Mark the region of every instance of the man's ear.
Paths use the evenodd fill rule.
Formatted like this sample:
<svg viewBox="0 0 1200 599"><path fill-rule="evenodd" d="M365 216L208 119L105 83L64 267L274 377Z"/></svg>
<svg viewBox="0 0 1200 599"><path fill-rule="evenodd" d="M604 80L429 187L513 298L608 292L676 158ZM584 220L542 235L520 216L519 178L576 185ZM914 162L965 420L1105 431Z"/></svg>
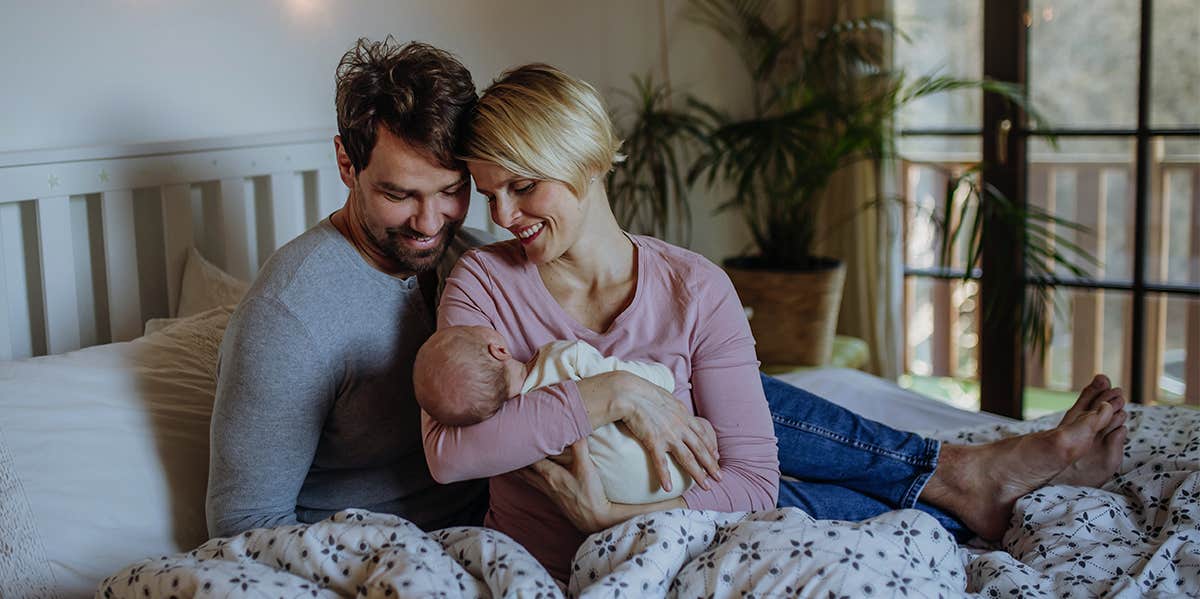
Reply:
<svg viewBox="0 0 1200 599"><path fill-rule="evenodd" d="M512 356L507 349L505 345L496 343L488 343L488 351L491 356L497 360L501 361L505 361L512 358Z"/></svg>
<svg viewBox="0 0 1200 599"><path fill-rule="evenodd" d="M356 185L356 171L347 153L339 135L334 136L335 152L340 177L347 189L353 190Z"/></svg>

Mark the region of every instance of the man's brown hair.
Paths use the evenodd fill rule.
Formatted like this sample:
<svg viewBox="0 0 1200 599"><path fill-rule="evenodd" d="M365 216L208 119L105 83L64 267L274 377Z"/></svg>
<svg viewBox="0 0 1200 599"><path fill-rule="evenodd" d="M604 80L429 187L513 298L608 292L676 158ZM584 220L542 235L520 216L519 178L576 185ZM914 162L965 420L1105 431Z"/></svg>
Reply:
<svg viewBox="0 0 1200 599"><path fill-rule="evenodd" d="M456 146L461 124L477 102L476 90L470 73L453 55L424 43L412 42L401 45L390 36L380 42L362 38L341 58L336 73L336 103L339 134L352 165L359 172L367 167L376 139L377 127L381 125L417 149L426 152L445 169L460 169L462 164L456 157Z"/></svg>

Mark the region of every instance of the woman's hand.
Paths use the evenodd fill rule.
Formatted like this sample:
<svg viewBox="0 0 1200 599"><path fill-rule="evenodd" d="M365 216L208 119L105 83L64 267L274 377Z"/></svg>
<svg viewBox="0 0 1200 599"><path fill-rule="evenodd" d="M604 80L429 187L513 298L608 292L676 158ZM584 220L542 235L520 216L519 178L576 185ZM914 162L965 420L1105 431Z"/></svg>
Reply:
<svg viewBox="0 0 1200 599"><path fill-rule="evenodd" d="M576 528L588 534L602 530L620 522L615 513L614 504L608 499L598 472L588 453L587 439L583 438L573 444L560 456L548 457L515 472L526 482L551 499Z"/></svg>
<svg viewBox="0 0 1200 599"><path fill-rule="evenodd" d="M614 372L582 380L578 384L581 394L587 397L606 397L608 401L594 426L620 420L642 444L651 458L664 491L671 491L667 453L671 454L679 465L704 489L710 490L709 477L720 480L718 447L715 431L707 420L692 416L679 400L663 389L633 374L622 372ZM594 412L589 408L590 418Z"/></svg>

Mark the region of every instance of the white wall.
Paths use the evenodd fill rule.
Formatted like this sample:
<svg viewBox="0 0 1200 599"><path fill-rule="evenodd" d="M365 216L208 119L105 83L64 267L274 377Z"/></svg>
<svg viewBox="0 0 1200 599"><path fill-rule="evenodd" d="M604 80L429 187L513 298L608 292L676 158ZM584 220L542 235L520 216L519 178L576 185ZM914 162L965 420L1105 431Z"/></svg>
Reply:
<svg viewBox="0 0 1200 599"><path fill-rule="evenodd" d="M653 0L389 0L98 0L85 2L0 0L0 82L0 152L173 140L335 127L332 77L339 57L359 36L423 40L456 53L473 72L478 87L485 87L504 67L531 61L547 61L587 80L606 93L629 87L629 73L644 73L660 66L658 4ZM739 102L739 67L717 39L676 18L683 0L667 0L669 61L675 88ZM709 200L698 193L693 210L696 218L693 248L716 260L741 248L746 235L733 219L711 217Z"/></svg>

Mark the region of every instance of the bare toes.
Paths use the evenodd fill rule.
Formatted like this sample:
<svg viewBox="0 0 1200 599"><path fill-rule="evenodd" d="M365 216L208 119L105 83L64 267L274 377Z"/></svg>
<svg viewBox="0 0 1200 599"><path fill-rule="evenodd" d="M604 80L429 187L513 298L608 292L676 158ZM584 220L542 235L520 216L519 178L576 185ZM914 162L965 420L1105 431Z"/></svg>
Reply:
<svg viewBox="0 0 1200 599"><path fill-rule="evenodd" d="M1121 410L1127 403L1124 392L1122 388L1115 388L1105 391L1102 395L1103 400L1108 402L1114 406L1117 410Z"/></svg>
<svg viewBox="0 0 1200 599"><path fill-rule="evenodd" d="M1110 402L1099 402L1091 411L1095 416L1090 425L1094 431L1098 433L1107 429L1109 425L1115 417L1118 411Z"/></svg>
<svg viewBox="0 0 1200 599"><path fill-rule="evenodd" d="M1064 416L1061 422L1063 424L1068 424L1078 418L1085 412L1092 409L1100 397L1110 390L1111 383L1107 377L1102 374L1098 374L1093 379L1081 392L1077 400L1071 407Z"/></svg>
<svg viewBox="0 0 1200 599"><path fill-rule="evenodd" d="M1128 419L1128 411L1120 410L1115 412L1109 424L1100 434L1103 436L1108 436L1117 429L1124 426Z"/></svg>
<svg viewBox="0 0 1200 599"><path fill-rule="evenodd" d="M1120 426L1107 433L1103 440L1106 471L1107 475L1104 479L1105 482L1118 472L1124 456L1124 447L1127 439L1128 431L1127 427Z"/></svg>
<svg viewBox="0 0 1200 599"><path fill-rule="evenodd" d="M1073 454L1086 454L1098 440L1102 432L1107 430L1116 412L1112 405L1106 402L1099 402L1095 408L1083 412L1073 421L1064 420L1058 427L1047 432L1052 433L1053 444L1058 453L1063 457L1070 456L1067 462L1072 462L1081 456Z"/></svg>
<svg viewBox="0 0 1200 599"><path fill-rule="evenodd" d="M1122 423L1113 426L1100 435L1096 436L1092 444L1078 447L1086 447L1085 453L1048 482L1052 485L1064 485L1094 487L1099 487L1106 483L1118 470L1121 464L1128 428L1122 425L1127 415L1124 411L1113 414L1111 422L1121 421ZM1086 418L1095 418L1096 414L1089 414Z"/></svg>
<svg viewBox="0 0 1200 599"><path fill-rule="evenodd" d="M1106 447L1113 445L1120 445L1122 449L1128 435L1128 428L1124 426L1118 426L1106 434L1103 439L1103 442Z"/></svg>

